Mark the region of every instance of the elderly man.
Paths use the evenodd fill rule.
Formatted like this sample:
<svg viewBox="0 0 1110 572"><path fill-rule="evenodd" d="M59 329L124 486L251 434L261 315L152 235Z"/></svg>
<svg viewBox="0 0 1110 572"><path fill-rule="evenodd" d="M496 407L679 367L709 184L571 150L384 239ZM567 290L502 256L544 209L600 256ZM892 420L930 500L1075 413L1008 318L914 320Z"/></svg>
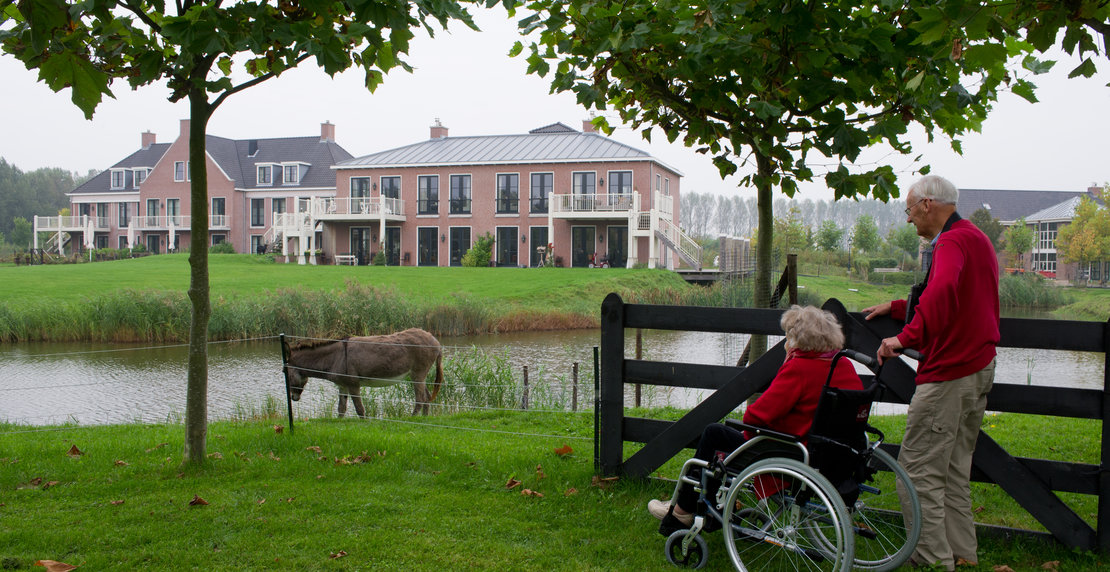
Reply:
<svg viewBox="0 0 1110 572"><path fill-rule="evenodd" d="M877 353L879 362L896 356L902 348L914 348L922 353L916 376L917 388L909 406L906 430L899 459L917 489L922 509L922 535L911 562L920 565L941 565L951 572L957 565L977 563L977 544L969 487L972 458L989 391L993 383L999 328L998 268L996 254L990 241L975 225L961 218L955 209L959 191L948 180L930 174L911 186L906 198L907 221L915 225L918 235L931 242L921 258L926 280L912 289L909 300L898 300L863 309L868 320L887 314L906 323L899 335L883 339Z"/></svg>

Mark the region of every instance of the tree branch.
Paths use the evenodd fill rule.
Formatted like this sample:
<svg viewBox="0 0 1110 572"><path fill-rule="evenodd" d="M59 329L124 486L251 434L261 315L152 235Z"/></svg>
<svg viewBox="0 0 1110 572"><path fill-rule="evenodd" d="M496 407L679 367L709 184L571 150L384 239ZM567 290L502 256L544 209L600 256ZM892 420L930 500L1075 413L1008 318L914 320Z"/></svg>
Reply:
<svg viewBox="0 0 1110 572"><path fill-rule="evenodd" d="M150 27L153 32L161 33L161 26L151 19L147 13L141 9L142 8L133 1L135 0L126 0L123 5L140 19L145 24Z"/></svg>
<svg viewBox="0 0 1110 572"><path fill-rule="evenodd" d="M225 91L211 103L213 110L220 105L226 98L234 94L259 84L279 75L273 72L266 73ZM295 67L311 55L306 53L297 57L293 65L286 69Z"/></svg>

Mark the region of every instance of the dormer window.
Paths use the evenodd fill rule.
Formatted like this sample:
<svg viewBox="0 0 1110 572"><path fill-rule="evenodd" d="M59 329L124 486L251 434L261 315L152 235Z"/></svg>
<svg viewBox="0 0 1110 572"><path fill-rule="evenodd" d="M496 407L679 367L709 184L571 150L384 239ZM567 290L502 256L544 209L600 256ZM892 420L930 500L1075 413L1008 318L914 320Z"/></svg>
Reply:
<svg viewBox="0 0 1110 572"><path fill-rule="evenodd" d="M282 163L283 174L283 184L290 185L300 184L302 178L309 168L308 164L299 162L295 163Z"/></svg>
<svg viewBox="0 0 1110 572"><path fill-rule="evenodd" d="M133 170L133 188L138 189L145 180L149 172L149 168L139 168Z"/></svg>
<svg viewBox="0 0 1110 572"><path fill-rule="evenodd" d="M122 169L113 169L110 173L110 189L114 190L123 189L125 185L125 171Z"/></svg>
<svg viewBox="0 0 1110 572"><path fill-rule="evenodd" d="M260 186L268 186L273 184L273 165L257 165L257 184Z"/></svg>

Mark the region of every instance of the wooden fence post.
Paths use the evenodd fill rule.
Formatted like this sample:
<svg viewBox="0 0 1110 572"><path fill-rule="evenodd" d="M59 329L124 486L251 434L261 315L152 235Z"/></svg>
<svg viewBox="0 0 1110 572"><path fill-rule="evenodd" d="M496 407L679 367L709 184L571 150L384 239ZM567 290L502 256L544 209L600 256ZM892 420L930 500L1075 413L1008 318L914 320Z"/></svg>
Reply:
<svg viewBox="0 0 1110 572"><path fill-rule="evenodd" d="M577 411L578 397L578 374L579 362L573 362L572 367L572 411Z"/></svg>
<svg viewBox="0 0 1110 572"><path fill-rule="evenodd" d="M1104 383L1102 403L1102 423L1100 465L1103 469L1098 473L1098 488L1096 540L1099 550L1105 553L1110 550L1110 472L1104 469L1110 465L1110 425L1108 421L1110 417L1110 371L1110 319L1103 325L1104 367Z"/></svg>
<svg viewBox="0 0 1110 572"><path fill-rule="evenodd" d="M529 408L529 391L528 370L528 366L524 365L523 368L523 388L521 404L521 409L526 410Z"/></svg>
<svg viewBox="0 0 1110 572"><path fill-rule="evenodd" d="M281 333L279 337L283 367L282 369L285 383L285 396L287 404L288 421L290 433L294 431L293 421L292 402L290 392L289 376L287 367L288 361L288 351L284 333Z"/></svg>
<svg viewBox="0 0 1110 572"><path fill-rule="evenodd" d="M611 292L603 301L601 311L600 390L598 405L598 423L599 439L598 464L600 472L604 475L616 475L622 465L623 445L622 420L624 413L623 395L624 329L624 303L619 295Z"/></svg>

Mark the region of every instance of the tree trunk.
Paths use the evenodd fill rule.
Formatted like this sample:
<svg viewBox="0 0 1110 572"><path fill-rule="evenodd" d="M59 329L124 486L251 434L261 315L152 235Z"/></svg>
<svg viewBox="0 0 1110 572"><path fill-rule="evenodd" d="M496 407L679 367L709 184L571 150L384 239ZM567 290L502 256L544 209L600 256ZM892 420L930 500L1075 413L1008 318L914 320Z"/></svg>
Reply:
<svg viewBox="0 0 1110 572"><path fill-rule="evenodd" d="M756 240L756 265L755 282L753 288L753 304L755 308L766 308L770 307L771 287L774 270L771 266L771 258L773 242L773 192L771 178L773 167L769 159L757 150L754 153L757 166L757 175L755 179L757 191L758 224ZM765 335L753 335L751 339L750 364L766 352L767 340Z"/></svg>
<svg viewBox="0 0 1110 572"><path fill-rule="evenodd" d="M208 206L205 135L211 110L204 88L195 88L190 91L189 165L191 197L190 254L190 283L188 295L192 304L192 317L190 325L187 382L185 428L184 461L188 464L202 464L206 455L207 415L207 347L210 312L208 257Z"/></svg>

